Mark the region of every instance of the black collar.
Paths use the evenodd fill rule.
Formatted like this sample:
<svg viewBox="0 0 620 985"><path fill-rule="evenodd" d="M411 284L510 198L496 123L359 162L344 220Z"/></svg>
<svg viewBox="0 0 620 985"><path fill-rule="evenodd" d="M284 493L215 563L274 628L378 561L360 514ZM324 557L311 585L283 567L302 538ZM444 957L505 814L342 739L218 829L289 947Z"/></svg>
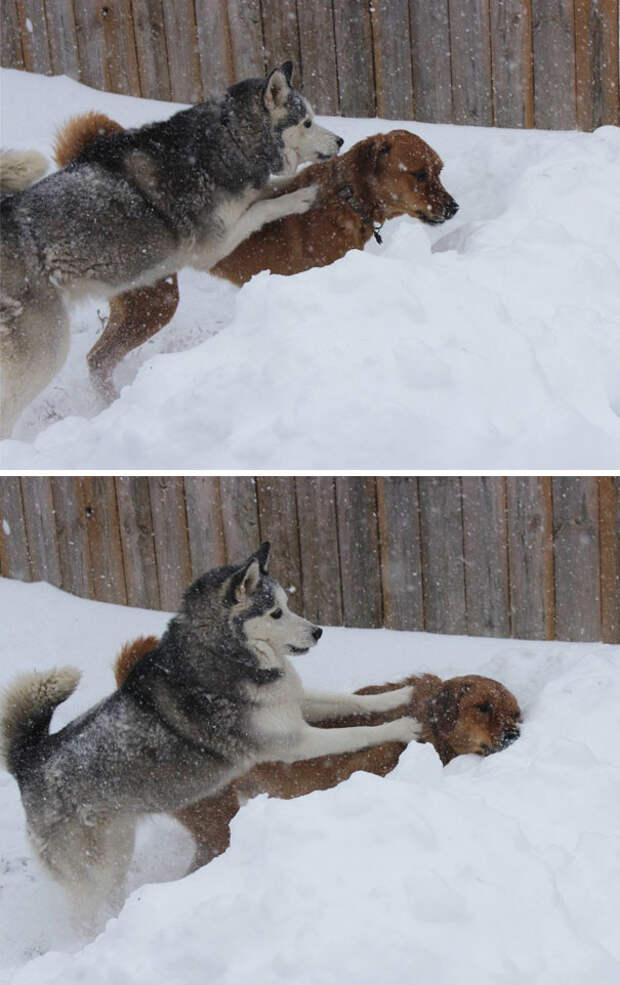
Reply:
<svg viewBox="0 0 620 985"><path fill-rule="evenodd" d="M371 226L374 237L378 244L382 244L382 238L380 234L383 224L375 223L361 204L357 200L354 196L352 185L345 183L338 187L337 192L340 198L357 213L365 224Z"/></svg>

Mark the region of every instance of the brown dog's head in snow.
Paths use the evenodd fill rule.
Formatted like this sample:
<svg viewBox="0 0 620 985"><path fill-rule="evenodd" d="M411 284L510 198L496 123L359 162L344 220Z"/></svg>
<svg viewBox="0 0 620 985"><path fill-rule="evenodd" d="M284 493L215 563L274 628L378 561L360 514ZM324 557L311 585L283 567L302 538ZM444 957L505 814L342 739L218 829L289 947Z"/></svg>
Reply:
<svg viewBox="0 0 620 985"><path fill-rule="evenodd" d="M405 130L395 130L385 134L378 134L361 141L357 146L357 165L360 175L365 177L368 184L367 197L381 206L386 219L407 214L432 224L439 224L453 217L460 207L443 186L440 179L443 163L437 153L421 138Z"/></svg>

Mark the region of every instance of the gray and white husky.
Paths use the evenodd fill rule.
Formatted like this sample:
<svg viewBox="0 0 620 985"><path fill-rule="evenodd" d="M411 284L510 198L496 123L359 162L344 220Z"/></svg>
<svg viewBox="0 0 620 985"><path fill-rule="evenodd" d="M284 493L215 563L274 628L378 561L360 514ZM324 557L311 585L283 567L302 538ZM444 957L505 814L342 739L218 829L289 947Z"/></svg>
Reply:
<svg viewBox="0 0 620 985"><path fill-rule="evenodd" d="M316 124L310 104L291 84L293 65L288 61L264 78L245 80L230 87L221 99L203 102L164 121L96 139L71 165L28 187L41 172L40 156L31 152L0 155L0 176L2 236L0 299L0 437L9 435L20 412L41 390L64 364L70 342L66 303L91 294L108 298L131 288L152 283L186 266L207 270L256 230L283 215L306 212L314 200L315 188L304 188L276 198L265 198L271 175L291 175L301 162L325 160L337 154L343 139Z"/></svg>
<svg viewBox="0 0 620 985"><path fill-rule="evenodd" d="M171 620L157 648L140 660L120 689L56 733L48 733L53 709L75 690L80 672L70 667L21 676L6 693L0 717L0 741L5 764L19 783L31 842L50 873L68 888L77 914L90 923L102 907L119 907L133 846L136 819L146 812L170 812L214 793L257 763L276 760L289 762L362 749L388 741L408 742L420 736L420 724L410 716L375 726L316 728L311 722L396 708L411 702L411 687L369 696L337 694L305 690L288 656L305 652L321 638L322 629L290 611L284 590L267 572L269 544L264 542L242 565L220 567L204 574L186 590L179 613Z"/></svg>

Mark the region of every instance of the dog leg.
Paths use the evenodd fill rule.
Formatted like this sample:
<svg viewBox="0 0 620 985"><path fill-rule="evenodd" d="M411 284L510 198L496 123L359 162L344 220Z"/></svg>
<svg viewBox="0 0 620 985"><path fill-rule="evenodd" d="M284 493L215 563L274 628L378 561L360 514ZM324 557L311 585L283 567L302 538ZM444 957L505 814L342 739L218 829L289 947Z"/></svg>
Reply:
<svg viewBox="0 0 620 985"><path fill-rule="evenodd" d="M320 756L341 754L375 746L382 743L394 741L406 744L418 738L421 733L421 724L409 716L376 726L363 726L326 729L317 728L307 725L289 746L272 751L270 757L288 763Z"/></svg>
<svg viewBox="0 0 620 985"><path fill-rule="evenodd" d="M305 720L309 722L343 718L354 715L365 714L370 715L391 710L410 703L413 695L413 686L406 686L399 689L371 695L348 695L310 690L305 690L302 703L302 713Z"/></svg>
<svg viewBox="0 0 620 985"><path fill-rule="evenodd" d="M125 292L111 299L109 320L102 334L87 355L90 379L93 387L107 405L118 395L113 382L113 372L124 356L150 338L170 322L178 306L179 296L177 276L173 275L148 286Z"/></svg>
<svg viewBox="0 0 620 985"><path fill-rule="evenodd" d="M215 795L204 799L175 812L176 819L182 823L193 836L196 846L194 857L188 871L191 872L205 865L228 848L230 841L230 822L239 810L239 800L235 785L231 784Z"/></svg>

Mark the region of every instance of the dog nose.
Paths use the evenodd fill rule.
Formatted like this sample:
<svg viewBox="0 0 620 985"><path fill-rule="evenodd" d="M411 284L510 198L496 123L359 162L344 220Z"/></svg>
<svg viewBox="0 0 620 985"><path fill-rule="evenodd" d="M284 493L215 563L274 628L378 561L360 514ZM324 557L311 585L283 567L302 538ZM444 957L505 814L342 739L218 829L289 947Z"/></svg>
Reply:
<svg viewBox="0 0 620 985"><path fill-rule="evenodd" d="M511 726L505 729L503 733L503 743L504 747L513 743L520 735L520 730L516 727Z"/></svg>
<svg viewBox="0 0 620 985"><path fill-rule="evenodd" d="M457 213L459 209L459 205L453 200L444 208L444 214L447 219L451 218Z"/></svg>
<svg viewBox="0 0 620 985"><path fill-rule="evenodd" d="M321 638L323 631L321 627L314 627L312 631L312 636L315 641L317 641Z"/></svg>
<svg viewBox="0 0 620 985"><path fill-rule="evenodd" d="M336 138L336 142L337 144L339 149L343 144L345 139L339 136Z"/></svg>

